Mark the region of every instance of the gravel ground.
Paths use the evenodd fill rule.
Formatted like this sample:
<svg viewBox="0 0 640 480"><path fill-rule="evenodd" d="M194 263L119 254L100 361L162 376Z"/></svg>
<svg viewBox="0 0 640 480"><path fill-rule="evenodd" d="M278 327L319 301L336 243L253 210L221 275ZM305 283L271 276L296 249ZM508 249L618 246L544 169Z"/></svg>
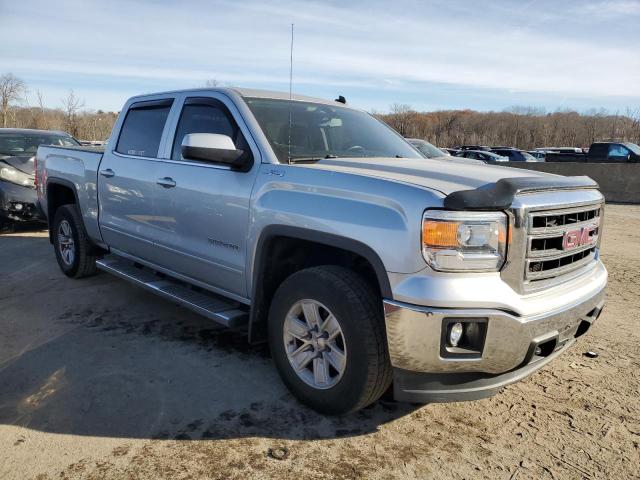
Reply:
<svg viewBox="0 0 640 480"><path fill-rule="evenodd" d="M500 395L476 402L411 406L382 401L355 415L327 419L299 405L281 385L264 347L248 347L241 335L216 328L202 318L104 274L80 281L69 280L60 273L45 233L26 232L0 236L0 479L164 479L327 478L485 478L489 479L640 478L640 206L608 205L602 255L610 273L608 304L597 325L568 352L523 382L507 387ZM600 353L596 359L582 356L588 349Z"/></svg>

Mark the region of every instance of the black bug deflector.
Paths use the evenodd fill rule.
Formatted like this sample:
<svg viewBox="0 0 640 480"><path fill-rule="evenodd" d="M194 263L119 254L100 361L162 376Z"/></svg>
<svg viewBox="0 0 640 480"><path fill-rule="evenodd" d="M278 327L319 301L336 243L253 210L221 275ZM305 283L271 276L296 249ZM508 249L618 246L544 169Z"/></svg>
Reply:
<svg viewBox="0 0 640 480"><path fill-rule="evenodd" d="M588 176L560 177L556 178L546 177L527 177L505 178L493 183L484 185L472 190L462 190L450 193L444 200L444 207L453 210L473 210L506 209L511 205L515 196L520 193L531 193L540 191L555 190L598 189L598 184Z"/></svg>

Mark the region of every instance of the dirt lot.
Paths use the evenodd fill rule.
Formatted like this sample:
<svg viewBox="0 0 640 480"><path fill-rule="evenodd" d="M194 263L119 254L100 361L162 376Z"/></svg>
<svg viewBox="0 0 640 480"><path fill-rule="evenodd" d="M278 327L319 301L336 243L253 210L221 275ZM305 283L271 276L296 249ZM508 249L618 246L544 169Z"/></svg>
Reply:
<svg viewBox="0 0 640 480"><path fill-rule="evenodd" d="M249 348L240 335L220 330L201 318L103 273L82 281L70 281L59 272L45 233L25 233L0 236L0 479L229 478L484 478L493 479L556 478L640 478L640 206L608 206L602 254L610 273L609 303L595 328L565 355L525 381L509 387L496 397L471 403L435 404L417 407L381 402L358 414L341 418L325 418L297 404L279 381L265 348ZM588 349L600 353L595 360L582 355Z"/></svg>

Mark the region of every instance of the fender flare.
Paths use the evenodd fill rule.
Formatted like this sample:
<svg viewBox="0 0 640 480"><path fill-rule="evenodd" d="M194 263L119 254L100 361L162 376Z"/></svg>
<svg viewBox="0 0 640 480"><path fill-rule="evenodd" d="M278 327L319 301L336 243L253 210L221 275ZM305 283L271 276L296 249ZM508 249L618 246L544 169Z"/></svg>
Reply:
<svg viewBox="0 0 640 480"><path fill-rule="evenodd" d="M60 178L54 177L52 178L47 178L46 185L46 190L47 209L46 213L47 221L49 232L49 238L52 243L52 231L51 231L53 219L51 213L51 203L49 197L49 189L50 185L58 185L63 186L69 188L72 192L76 203L79 207L79 199L76 186L72 181Z"/></svg>
<svg viewBox="0 0 640 480"><path fill-rule="evenodd" d="M366 259L374 269L382 297L392 299L392 292L386 269L378 254L369 246L357 240L329 233L288 225L270 225L263 229L257 243L256 252L256 258L253 264L253 269L251 299L255 297L257 282L264 267L264 246L272 237L283 236L308 241L342 249L358 255Z"/></svg>
<svg viewBox="0 0 640 480"><path fill-rule="evenodd" d="M288 225L272 225L263 229L257 242L255 253L251 289L251 311L248 329L248 339L251 344L260 343L266 339L265 319L267 314L261 291L258 287L263 273L266 256L265 244L271 239L279 236L303 240L341 249L359 255L369 262L373 269L383 298L392 299L392 292L387 272L380 258L372 248L361 242L350 238L324 232Z"/></svg>

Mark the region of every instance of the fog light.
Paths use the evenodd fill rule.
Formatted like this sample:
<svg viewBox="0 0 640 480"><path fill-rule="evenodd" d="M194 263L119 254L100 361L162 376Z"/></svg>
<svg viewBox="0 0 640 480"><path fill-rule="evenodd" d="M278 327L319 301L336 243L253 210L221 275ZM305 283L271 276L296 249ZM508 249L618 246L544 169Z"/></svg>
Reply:
<svg viewBox="0 0 640 480"><path fill-rule="evenodd" d="M449 335L449 344L454 347L457 347L463 333L463 327L462 323L458 322L458 323L453 324L450 330Z"/></svg>

